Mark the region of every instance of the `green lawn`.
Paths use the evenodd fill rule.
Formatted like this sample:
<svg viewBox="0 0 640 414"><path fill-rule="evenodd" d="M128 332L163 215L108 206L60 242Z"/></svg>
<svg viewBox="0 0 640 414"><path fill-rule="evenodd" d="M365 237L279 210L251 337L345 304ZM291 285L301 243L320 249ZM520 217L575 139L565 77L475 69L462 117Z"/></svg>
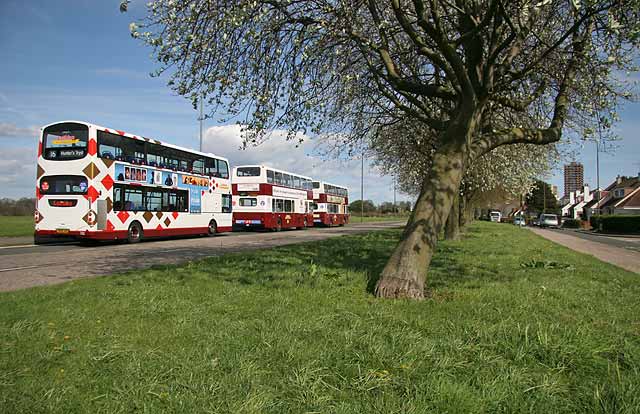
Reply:
<svg viewBox="0 0 640 414"><path fill-rule="evenodd" d="M363 216L363 222L370 222L391 221L407 221L409 216L407 215L388 215L390 216L385 215L385 216ZM361 223L361 217L353 215L350 215L350 223Z"/></svg>
<svg viewBox="0 0 640 414"><path fill-rule="evenodd" d="M145 271L0 294L0 412L100 412L317 413L534 412L558 413L593 412L638 412L640 405L640 284L639 276L572 252L514 226L476 222L462 241L440 244L429 278L429 299L421 302L377 300L368 293L399 235L399 231L385 231L251 253L227 255L177 267L159 267Z"/></svg>
<svg viewBox="0 0 640 414"><path fill-rule="evenodd" d="M0 216L0 237L10 237L29 236L33 236L34 230L34 221L33 216Z"/></svg>

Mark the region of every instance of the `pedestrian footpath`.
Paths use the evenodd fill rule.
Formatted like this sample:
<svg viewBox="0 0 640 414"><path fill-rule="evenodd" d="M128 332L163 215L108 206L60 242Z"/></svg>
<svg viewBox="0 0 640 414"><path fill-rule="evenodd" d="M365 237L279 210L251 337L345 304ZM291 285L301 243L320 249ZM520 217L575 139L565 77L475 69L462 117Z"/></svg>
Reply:
<svg viewBox="0 0 640 414"><path fill-rule="evenodd" d="M640 274L640 253L618 247L616 247L593 241L583 239L570 234L537 228L528 228L533 232L549 240L569 248L575 251L591 255L605 262L610 263L627 270Z"/></svg>

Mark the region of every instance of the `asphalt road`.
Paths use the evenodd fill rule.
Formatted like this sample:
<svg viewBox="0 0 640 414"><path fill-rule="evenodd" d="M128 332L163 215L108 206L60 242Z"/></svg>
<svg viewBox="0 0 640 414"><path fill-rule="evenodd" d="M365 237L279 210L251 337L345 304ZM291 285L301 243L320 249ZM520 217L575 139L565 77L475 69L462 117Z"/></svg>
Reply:
<svg viewBox="0 0 640 414"><path fill-rule="evenodd" d="M183 263L191 260L233 252L261 249L304 242L322 240L333 237L403 226L405 222L376 222L374 223L356 223L341 227L283 231L278 233L270 232L251 232L225 233L212 237L183 238L179 239L148 241L136 244L113 243L89 247L74 244L6 246L0 248L0 291L11 291L36 286L55 284L79 278L93 277L149 267L155 265Z"/></svg>

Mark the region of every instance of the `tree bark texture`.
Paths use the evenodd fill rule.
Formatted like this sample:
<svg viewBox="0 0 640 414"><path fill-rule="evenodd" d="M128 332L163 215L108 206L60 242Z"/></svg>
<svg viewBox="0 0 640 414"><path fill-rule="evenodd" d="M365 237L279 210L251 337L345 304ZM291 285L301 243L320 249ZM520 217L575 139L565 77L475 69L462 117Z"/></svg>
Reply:
<svg viewBox="0 0 640 414"><path fill-rule="evenodd" d="M463 173L464 150L459 147L439 150L434 156L432 170L425 179L413 212L406 227L401 240L383 270L376 286L375 293L377 297L422 299L424 295L424 289L427 270L435 248L438 236L446 221L459 188Z"/></svg>
<svg viewBox="0 0 640 414"><path fill-rule="evenodd" d="M460 237L460 216L461 212L460 205L460 197L458 193L456 193L452 201L452 205L448 216L446 222L444 235L446 240L458 240Z"/></svg>

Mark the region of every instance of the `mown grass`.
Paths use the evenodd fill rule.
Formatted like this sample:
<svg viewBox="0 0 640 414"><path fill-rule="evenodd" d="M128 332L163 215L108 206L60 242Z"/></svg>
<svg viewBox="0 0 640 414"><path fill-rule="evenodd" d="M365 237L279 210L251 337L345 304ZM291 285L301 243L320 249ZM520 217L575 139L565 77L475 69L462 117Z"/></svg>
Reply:
<svg viewBox="0 0 640 414"><path fill-rule="evenodd" d="M531 412L563 413L586 412L638 412L640 405L640 283L636 275L550 243L524 229L492 223L475 223L462 241L441 243L429 276L428 300L420 302L377 300L368 292L398 238L400 231L385 231L251 253L227 255L177 267L158 267L150 270L4 294L0 294L0 412L113 412L320 413Z"/></svg>
<svg viewBox="0 0 640 414"><path fill-rule="evenodd" d="M350 215L350 223L371 222L395 221L407 221L409 216L407 215L393 215L371 216L366 216L362 217L354 215Z"/></svg>
<svg viewBox="0 0 640 414"><path fill-rule="evenodd" d="M34 221L33 216L0 216L0 237L10 237L33 236L34 230Z"/></svg>

